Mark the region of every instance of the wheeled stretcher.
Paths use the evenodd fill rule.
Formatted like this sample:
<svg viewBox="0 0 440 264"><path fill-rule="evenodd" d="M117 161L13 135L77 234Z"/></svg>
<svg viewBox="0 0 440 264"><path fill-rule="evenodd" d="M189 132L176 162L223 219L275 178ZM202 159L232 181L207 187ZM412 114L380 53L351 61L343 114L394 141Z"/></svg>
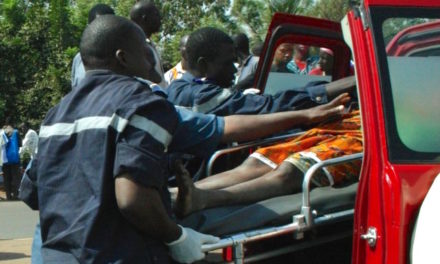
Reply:
<svg viewBox="0 0 440 264"><path fill-rule="evenodd" d="M320 162L312 166L305 175L301 193L276 197L249 205L230 206L209 209L194 213L184 219L181 224L191 227L202 232L222 237L221 241L215 244L208 245L203 248L205 252L232 247L232 255L234 263L243 263L245 258L244 247L247 243L258 241L291 233L296 240L306 240L304 235L308 230L312 230L318 227L344 221L349 221L353 218L355 198L357 187L357 182L343 187L336 187L330 186L311 189L311 180L315 173L324 167L361 159L363 154L359 153ZM277 249L270 252L265 252L250 258L246 257L246 263L267 258L286 253L286 249ZM213 160L209 161L208 172L212 169ZM213 159L219 157L222 153L213 154ZM290 247L290 251L294 251L295 247ZM334 234L336 238L342 234ZM240 147L234 147L234 151ZM342 235L350 236L350 233ZM333 238L323 238L328 240Z"/></svg>

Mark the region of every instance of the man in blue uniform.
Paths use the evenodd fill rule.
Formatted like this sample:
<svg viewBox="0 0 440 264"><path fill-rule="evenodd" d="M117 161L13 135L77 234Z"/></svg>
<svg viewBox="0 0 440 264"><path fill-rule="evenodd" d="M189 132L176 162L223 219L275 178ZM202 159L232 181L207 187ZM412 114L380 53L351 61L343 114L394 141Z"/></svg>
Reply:
<svg viewBox="0 0 440 264"><path fill-rule="evenodd" d="M234 76L237 71L234 65L235 57L235 52L232 39L225 33L217 29L208 27L197 30L190 35L186 48L186 54L189 68L182 78L171 83L167 89L170 101L176 105L188 108L196 112L211 113L221 116L236 114L250 114L269 113L297 109L303 109L327 102L337 94L348 91L356 85L353 77L334 84L307 87L302 91L285 91L272 96L268 95L244 94L240 91L230 89Z"/></svg>
<svg viewBox="0 0 440 264"><path fill-rule="evenodd" d="M40 130L40 142L37 156L33 161L29 177L36 180L37 186L43 244L42 254L44 263L114 263L169 263L168 252L176 261L191 262L202 258L201 245L219 240L214 237L198 233L190 229L178 226L172 219L166 183L167 167L167 152L178 124L178 117L173 106L163 98L152 93L148 86L128 76L148 77L146 71L152 67L149 61L151 55L142 30L127 19L115 16L101 16L88 26L83 34L80 49L87 75L78 88L69 94L47 114Z"/></svg>
<svg viewBox="0 0 440 264"><path fill-rule="evenodd" d="M180 262L191 262L203 258L201 244L216 242L218 238L199 233L191 229L178 226L172 219L169 194L167 189L168 153L186 147L172 142L185 118L178 114L173 106L163 98L153 93L149 87L132 76L148 79L154 64L151 51L144 40L145 36L140 28L128 20L117 16L101 16L88 26L83 34L80 50L87 73L82 83L47 114L40 130L39 151L28 172L32 184L36 184L38 195L37 203L27 203L34 208L39 208L43 243L42 254L44 263L76 262L85 263L169 263L168 255ZM281 113L270 118L293 114L291 125L324 118L328 115L336 115L340 113L338 105L346 100L342 97L326 108L304 113ZM228 135L232 138L240 139L242 130L233 129L225 117L225 122L212 132L221 136L220 141Z"/></svg>

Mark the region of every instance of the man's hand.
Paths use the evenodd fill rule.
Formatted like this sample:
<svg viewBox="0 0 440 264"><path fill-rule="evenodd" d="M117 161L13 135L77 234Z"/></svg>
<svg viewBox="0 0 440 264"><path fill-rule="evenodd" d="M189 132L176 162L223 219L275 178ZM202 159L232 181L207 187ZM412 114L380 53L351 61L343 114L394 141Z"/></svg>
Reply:
<svg viewBox="0 0 440 264"><path fill-rule="evenodd" d="M192 229L179 226L181 228L182 232L181 236L176 240L167 244L170 250L171 257L175 260L182 263L191 263L195 261L203 259L205 257L205 253L202 250L202 245L207 244L217 243L220 239L217 237L200 233L195 231Z"/></svg>
<svg viewBox="0 0 440 264"><path fill-rule="evenodd" d="M346 93L340 95L327 104L318 106L310 109L306 110L308 115L308 121L305 125L309 125L325 121L332 118L339 117L344 113L344 104L348 102L350 99L349 95Z"/></svg>

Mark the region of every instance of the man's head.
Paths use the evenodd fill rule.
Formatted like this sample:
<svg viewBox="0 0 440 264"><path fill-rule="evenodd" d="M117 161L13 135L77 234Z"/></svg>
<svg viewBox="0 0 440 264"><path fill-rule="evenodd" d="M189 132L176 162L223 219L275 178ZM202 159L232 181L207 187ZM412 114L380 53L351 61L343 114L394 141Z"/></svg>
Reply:
<svg viewBox="0 0 440 264"><path fill-rule="evenodd" d="M155 5L153 0L147 0L145 1L139 1L135 3L130 12L130 19L140 26L148 38L153 34L159 32L161 25L161 18L160 13L158 9Z"/></svg>
<svg viewBox="0 0 440 264"><path fill-rule="evenodd" d="M306 60L309 54L309 46L307 46L302 44L298 44L294 46L294 55L295 59L299 60L304 61Z"/></svg>
<svg viewBox="0 0 440 264"><path fill-rule="evenodd" d="M86 70L101 69L108 69L120 74L131 76L135 76L149 79L150 70L154 65L154 57L151 50L145 40L145 35L141 29L135 24L129 20L122 17L111 15L103 15L95 19L84 31L81 39L80 48L81 56Z"/></svg>
<svg viewBox="0 0 440 264"><path fill-rule="evenodd" d="M241 33L239 34L238 34L233 37L234 44L235 50L236 48L237 55L240 59L244 60L245 59L249 56L249 40L245 33Z"/></svg>
<svg viewBox="0 0 440 264"><path fill-rule="evenodd" d="M259 41L259 42L256 43L252 46L251 51L254 56L260 56L261 53L264 45L264 43Z"/></svg>
<svg viewBox="0 0 440 264"><path fill-rule="evenodd" d="M288 65L286 64L291 61L293 57L293 44L291 43L281 43L283 44L279 45L275 52L274 59L274 64L279 67Z"/></svg>
<svg viewBox="0 0 440 264"><path fill-rule="evenodd" d="M109 6L105 4L97 4L91 8L88 14L88 24L89 24L97 17L103 15L114 15L115 13L113 9Z"/></svg>
<svg viewBox="0 0 440 264"><path fill-rule="evenodd" d="M190 72L197 77L204 77L218 85L224 87L229 87L234 79L237 71L234 65L235 59L236 59L235 50L232 39L224 32L218 29L210 27L206 27L197 30L192 33L189 38L186 47L186 59L187 59Z"/></svg>
<svg viewBox="0 0 440 264"><path fill-rule="evenodd" d="M27 134L26 133L29 129L29 124L26 122L24 122L20 124L18 128L20 133L23 135Z"/></svg>
<svg viewBox="0 0 440 264"><path fill-rule="evenodd" d="M322 47L320 48L319 57L320 57L318 63L321 69L328 74L328 75L332 73L334 55L333 51L327 48Z"/></svg>

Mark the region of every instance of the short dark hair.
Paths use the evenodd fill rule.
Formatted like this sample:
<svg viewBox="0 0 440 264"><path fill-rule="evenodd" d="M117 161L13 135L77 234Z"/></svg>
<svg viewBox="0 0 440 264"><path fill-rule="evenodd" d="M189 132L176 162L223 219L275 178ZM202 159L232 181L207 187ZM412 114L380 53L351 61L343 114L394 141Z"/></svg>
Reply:
<svg viewBox="0 0 440 264"><path fill-rule="evenodd" d="M144 0L142 1L136 1L136 2L131 9L130 12L129 17L130 15L130 19L138 23L140 21L141 21L143 15L144 15L154 8L157 8L153 0Z"/></svg>
<svg viewBox="0 0 440 264"><path fill-rule="evenodd" d="M115 14L114 10L108 5L104 4L97 4L91 8L88 14L88 24L90 24L97 16L102 15L110 14L113 15Z"/></svg>
<svg viewBox="0 0 440 264"><path fill-rule="evenodd" d="M234 45L236 49L237 50L244 53L248 54L249 52L249 40L246 34L242 33L239 33L233 37Z"/></svg>
<svg viewBox="0 0 440 264"><path fill-rule="evenodd" d="M229 44L233 45L233 42L230 36L221 30L211 27L205 27L197 30L191 33L188 39L186 47L186 51L188 63L190 68L195 69L197 65L197 62L200 57L204 57L210 60L214 60L218 54L223 44Z"/></svg>
<svg viewBox="0 0 440 264"><path fill-rule="evenodd" d="M100 68L108 66L114 58L115 52L119 49L129 49L136 40L137 37L144 40L145 36L142 30L133 22L125 18L113 15L104 15L99 17L86 27L83 33L80 44L80 52L84 65L89 68Z"/></svg>
<svg viewBox="0 0 440 264"><path fill-rule="evenodd" d="M251 51L254 56L260 56L261 53L264 45L264 43L260 41L259 41L255 43L252 48Z"/></svg>

